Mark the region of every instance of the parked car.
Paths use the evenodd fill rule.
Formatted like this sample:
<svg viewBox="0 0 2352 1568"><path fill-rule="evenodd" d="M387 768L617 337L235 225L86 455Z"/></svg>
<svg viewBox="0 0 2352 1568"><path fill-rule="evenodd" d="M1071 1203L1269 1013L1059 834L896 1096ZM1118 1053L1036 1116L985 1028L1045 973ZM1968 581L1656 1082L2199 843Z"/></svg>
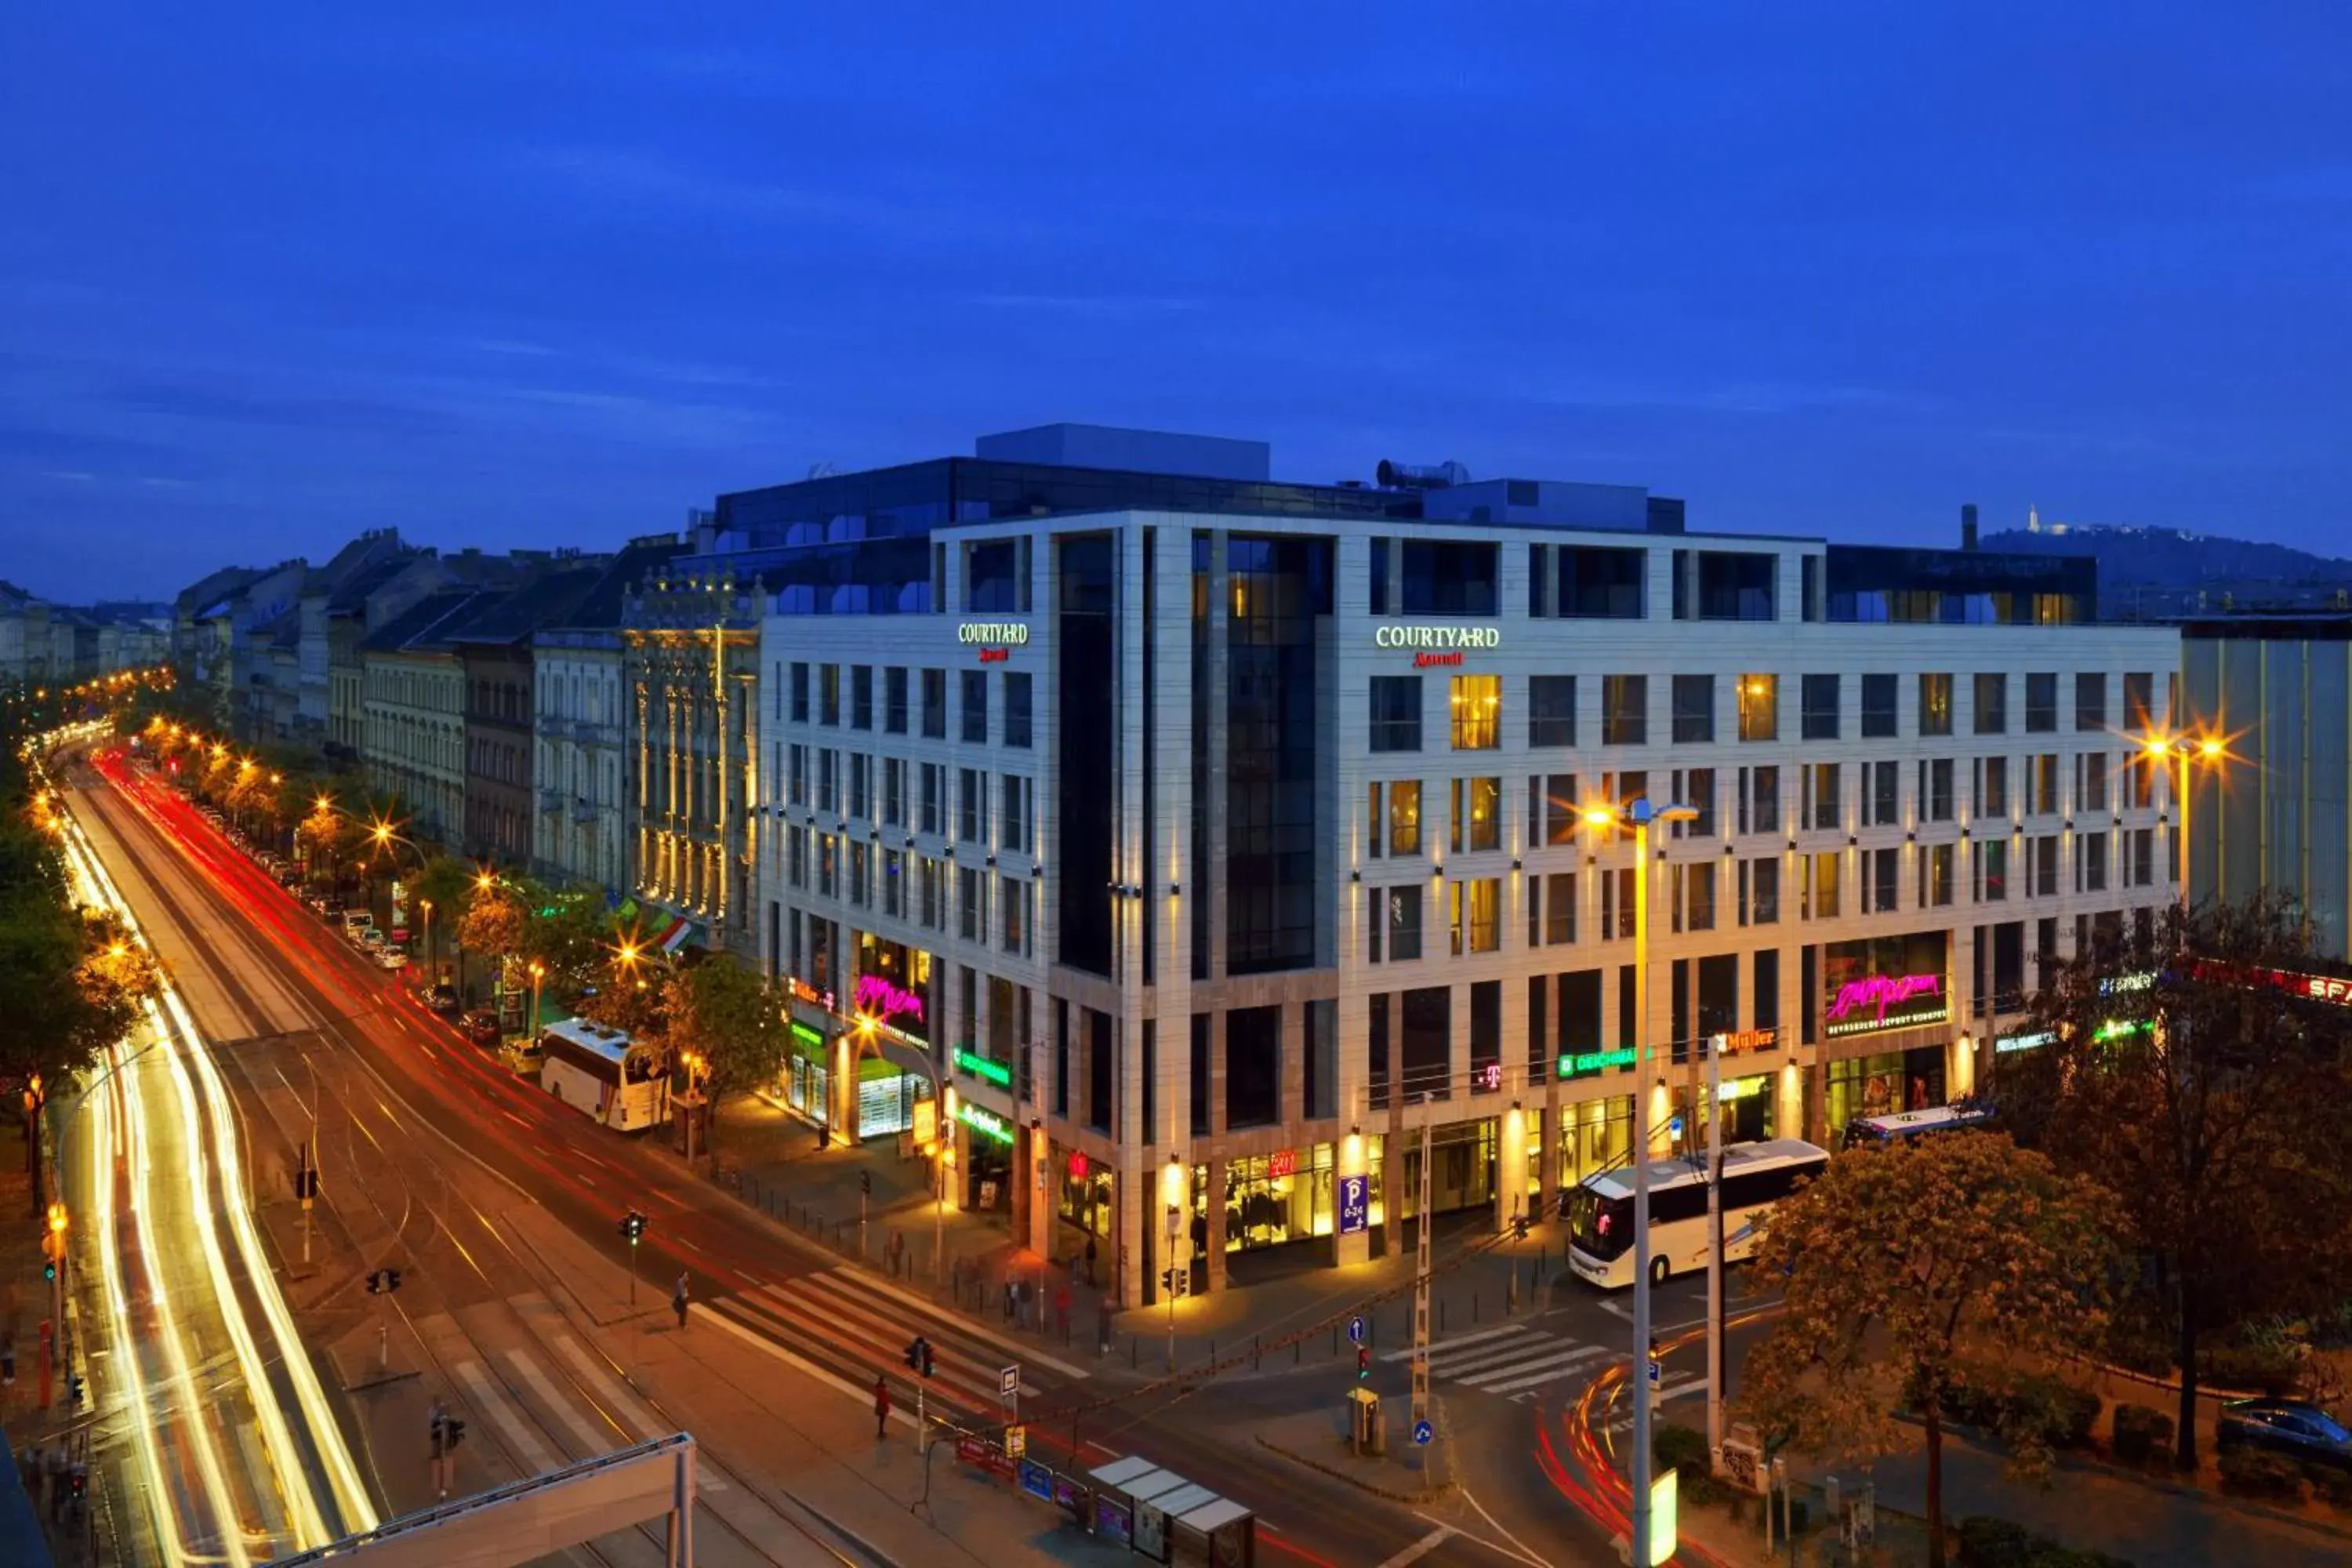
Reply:
<svg viewBox="0 0 2352 1568"><path fill-rule="evenodd" d="M2221 1451L2242 1447L2260 1449L2301 1462L2352 1472L2352 1432L2319 1405L2302 1400L2261 1398L2226 1402L2220 1410L2217 1436Z"/></svg>
<svg viewBox="0 0 2352 1568"><path fill-rule="evenodd" d="M346 935L355 936L362 930L372 928L372 917L367 910L346 910L340 911L341 923Z"/></svg>
<svg viewBox="0 0 2352 1568"><path fill-rule="evenodd" d="M409 962L408 954L396 948L385 946L374 949L373 953L374 962L386 970L395 971L404 968Z"/></svg>
<svg viewBox="0 0 2352 1568"><path fill-rule="evenodd" d="M316 913L324 918L329 916L331 903L325 895L314 892L305 897L304 902Z"/></svg>
<svg viewBox="0 0 2352 1568"><path fill-rule="evenodd" d="M427 997L427 1005L434 1012L444 1016L455 1016L460 1010L460 997L455 986L446 981L433 986Z"/></svg>
<svg viewBox="0 0 2352 1568"><path fill-rule="evenodd" d="M487 1047L495 1047L499 1042L501 1031L497 1015L492 1009L478 1008L466 1013L460 1024L461 1030L473 1044Z"/></svg>
<svg viewBox="0 0 2352 1568"><path fill-rule="evenodd" d="M388 943L385 935L380 929L371 924L361 929L357 934L357 940L363 948L373 951L387 949Z"/></svg>

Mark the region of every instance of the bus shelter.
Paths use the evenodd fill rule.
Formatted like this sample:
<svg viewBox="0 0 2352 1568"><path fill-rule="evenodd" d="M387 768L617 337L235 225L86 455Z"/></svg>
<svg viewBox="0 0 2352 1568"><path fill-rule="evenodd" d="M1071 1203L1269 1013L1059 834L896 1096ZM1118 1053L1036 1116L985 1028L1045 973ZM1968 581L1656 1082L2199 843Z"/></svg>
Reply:
<svg viewBox="0 0 2352 1568"><path fill-rule="evenodd" d="M1127 1457L1092 1470L1097 1534L1129 1544L1137 1554L1162 1563L1207 1564L1211 1568L1255 1568L1255 1516L1249 1510L1139 1457Z"/></svg>

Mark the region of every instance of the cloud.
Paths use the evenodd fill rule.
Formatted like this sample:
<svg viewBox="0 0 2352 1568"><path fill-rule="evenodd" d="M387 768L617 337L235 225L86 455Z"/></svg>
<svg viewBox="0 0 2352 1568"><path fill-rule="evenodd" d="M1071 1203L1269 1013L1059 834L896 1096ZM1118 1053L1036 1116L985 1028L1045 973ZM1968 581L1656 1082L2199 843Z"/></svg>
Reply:
<svg viewBox="0 0 2352 1568"><path fill-rule="evenodd" d="M122 385L102 395L100 401L131 413L176 419L266 427L412 436L445 430L447 421L431 410L412 405L366 397L269 395L224 391L174 383L147 383Z"/></svg>
<svg viewBox="0 0 2352 1568"><path fill-rule="evenodd" d="M58 480L75 482L89 482L96 480L96 474L87 470L42 469L41 477Z"/></svg>
<svg viewBox="0 0 2352 1568"><path fill-rule="evenodd" d="M1056 313L1088 318L1135 318L1193 312L1207 309L1207 301L1194 298L1167 297L1076 296L1025 294L995 294L978 296L973 302L985 308Z"/></svg>

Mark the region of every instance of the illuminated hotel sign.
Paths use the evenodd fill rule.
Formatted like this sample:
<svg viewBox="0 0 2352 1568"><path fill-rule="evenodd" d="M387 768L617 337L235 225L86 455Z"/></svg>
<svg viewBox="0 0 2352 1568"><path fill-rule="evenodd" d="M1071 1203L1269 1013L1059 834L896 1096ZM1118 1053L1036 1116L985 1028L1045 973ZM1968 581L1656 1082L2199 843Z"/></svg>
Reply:
<svg viewBox="0 0 2352 1568"><path fill-rule="evenodd" d="M968 1050L959 1049L953 1053L954 1065L966 1074L977 1077L1001 1089L1010 1089L1012 1081L1012 1073L1009 1066L991 1060Z"/></svg>
<svg viewBox="0 0 2352 1568"><path fill-rule="evenodd" d="M1029 639L1029 627L1024 623L963 622L957 628L958 642L976 648L981 663L1007 661L1012 647L1024 646Z"/></svg>
<svg viewBox="0 0 2352 1568"><path fill-rule="evenodd" d="M1013 1131L1004 1119L968 1100L958 1104L957 1118L975 1131L994 1141L1009 1146L1015 1142Z"/></svg>
<svg viewBox="0 0 2352 1568"><path fill-rule="evenodd" d="M1409 649L1415 652L1414 667L1459 666L1464 662L1465 650L1498 648L1501 636L1498 627L1472 626L1403 626L1381 625L1374 629L1374 646L1383 649Z"/></svg>
<svg viewBox="0 0 2352 1568"><path fill-rule="evenodd" d="M1895 976L1875 974L1842 984L1825 1015L1825 1032L1832 1037L1943 1022L1949 1018L1949 1006L1940 974L1915 973Z"/></svg>
<svg viewBox="0 0 2352 1568"><path fill-rule="evenodd" d="M1564 1080L1596 1075L1612 1068L1631 1068L1635 1061L1635 1052L1631 1047L1616 1049L1561 1055L1557 1063L1558 1076Z"/></svg>
<svg viewBox="0 0 2352 1568"><path fill-rule="evenodd" d="M2000 1037L1996 1039L1994 1047L1997 1055L2009 1054L2035 1048L2053 1043L2058 1037L2053 1031L2040 1031L2020 1035Z"/></svg>

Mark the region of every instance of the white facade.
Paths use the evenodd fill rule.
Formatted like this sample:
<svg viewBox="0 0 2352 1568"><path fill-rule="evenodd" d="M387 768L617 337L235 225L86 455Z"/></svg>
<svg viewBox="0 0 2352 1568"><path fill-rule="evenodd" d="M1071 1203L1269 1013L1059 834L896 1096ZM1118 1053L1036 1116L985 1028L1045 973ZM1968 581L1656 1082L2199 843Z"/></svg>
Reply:
<svg viewBox="0 0 2352 1568"><path fill-rule="evenodd" d="M447 846L458 842L465 821L464 672L452 654L370 650L363 658L363 756L370 789L406 803L414 813L410 835Z"/></svg>
<svg viewBox="0 0 2352 1568"><path fill-rule="evenodd" d="M1612 1053L1646 1042L1658 1122L1696 1102L1707 1036L1770 1030L1735 1067L1734 1126L1821 1139L1845 1117L1979 1086L2044 948L2059 954L2174 898L2164 770L2138 771L2133 737L2170 712L2179 643L2172 631L2071 623L2056 596L2015 601L2022 624L1829 621L1830 548L1816 541L1135 512L978 525L934 535L934 616L771 617L761 654L758 921L764 961L851 1013L868 963L893 966L870 1006L911 991L922 1008L898 1013L979 1118L956 1129L965 1176L1001 1158L1017 1236L1055 1248L1055 1212L1095 1226L1129 1302L1151 1299L1168 1205L1190 1211L1177 1255L1221 1285L1229 1256L1305 1237L1339 1263L1364 1257L1371 1231L1339 1234L1339 1184L1361 1174L1383 1245L1396 1246L1423 1117L1433 1124L1433 1206L1549 1215L1558 1190L1623 1153L1634 1074ZM1584 824L1580 807L1643 796L1711 805L1710 817L1654 847L1646 1008L1636 1005L1630 837ZM1491 546L1490 607L1402 615L1425 591L1406 550ZM1080 650L1060 605L1074 602L1063 540L1108 538L1109 639ZM1328 552L1316 578L1231 567L1236 536ZM1565 551L1629 575L1584 603L1633 616L1562 616ZM974 552L1017 541L1015 578L972 590ZM1863 594L1848 613L1919 616L1933 590ZM1745 600L1717 600L1701 581L1735 556L1751 559ZM1064 905L1108 935L1100 973L1062 960L1088 946ZM986 691L984 739L963 738L967 681ZM1107 847L1106 892L1063 887ZM1074 782L1099 737L1110 751L1103 787ZM1253 900L1235 879L1288 855L1270 890ZM1030 689L1026 744L1007 728L1015 679ZM1107 826L1108 847L1070 841L1077 817ZM1094 681L1105 700L1076 711L1060 695ZM964 1048L1009 1070L974 1073L954 1064ZM1269 601L1328 591L1328 611ZM1942 614L1991 612L1955 593Z"/></svg>
<svg viewBox="0 0 2352 1568"><path fill-rule="evenodd" d="M622 772L625 749L622 653L617 633L590 632L542 632L534 638L534 778L539 795L533 837L533 857L544 874L563 880L587 882L615 890L625 887Z"/></svg>

